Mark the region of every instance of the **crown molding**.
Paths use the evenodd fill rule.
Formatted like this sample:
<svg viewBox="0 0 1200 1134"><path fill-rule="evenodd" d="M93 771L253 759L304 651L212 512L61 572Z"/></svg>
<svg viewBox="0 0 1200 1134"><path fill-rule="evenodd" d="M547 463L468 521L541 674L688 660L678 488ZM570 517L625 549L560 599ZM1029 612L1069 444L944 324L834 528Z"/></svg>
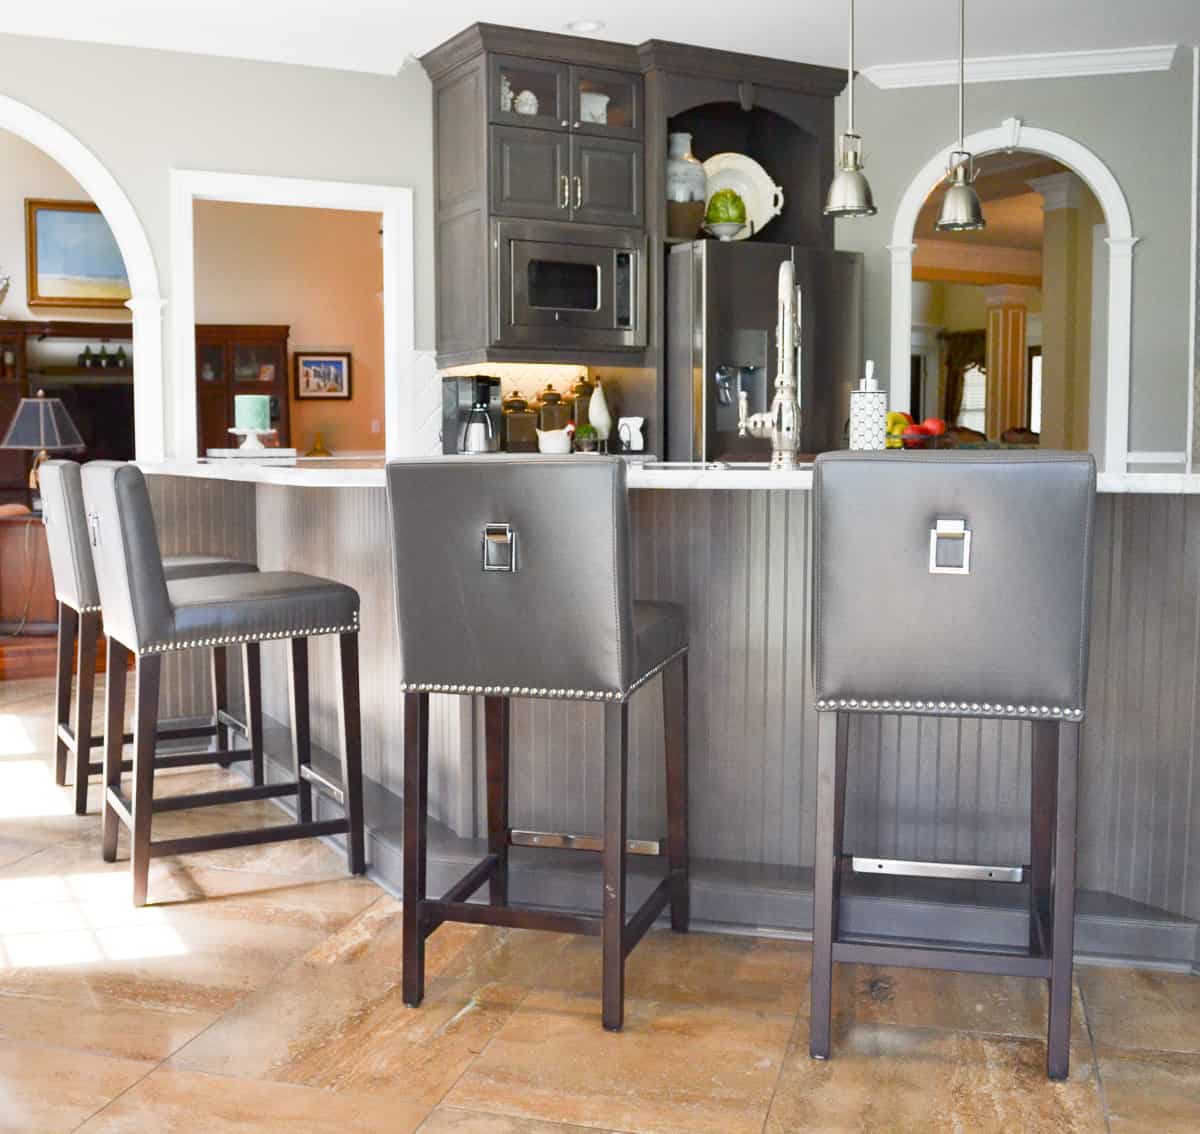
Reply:
<svg viewBox="0 0 1200 1134"><path fill-rule="evenodd" d="M1163 71L1170 68L1176 51L1176 45L1156 45L1114 49L1025 54L967 59L965 65L965 80L969 83L1015 81ZM910 63L882 64L862 69L861 73L877 87L886 90L903 88L953 85L957 82L958 61L952 59Z"/></svg>

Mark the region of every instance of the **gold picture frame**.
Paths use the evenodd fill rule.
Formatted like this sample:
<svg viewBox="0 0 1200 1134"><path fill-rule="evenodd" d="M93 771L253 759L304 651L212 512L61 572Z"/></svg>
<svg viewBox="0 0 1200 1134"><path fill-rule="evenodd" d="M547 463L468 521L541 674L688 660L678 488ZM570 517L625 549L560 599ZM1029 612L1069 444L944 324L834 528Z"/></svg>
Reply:
<svg viewBox="0 0 1200 1134"><path fill-rule="evenodd" d="M123 308L131 295L127 271L111 230L96 205L84 201L25 199L27 283L27 302L30 307Z"/></svg>

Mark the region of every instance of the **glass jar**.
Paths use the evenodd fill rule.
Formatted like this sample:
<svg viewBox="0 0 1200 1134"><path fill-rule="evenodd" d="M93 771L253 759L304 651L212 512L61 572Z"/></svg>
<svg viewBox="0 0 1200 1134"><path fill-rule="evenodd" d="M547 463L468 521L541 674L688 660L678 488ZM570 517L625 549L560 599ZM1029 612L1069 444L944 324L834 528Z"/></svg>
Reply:
<svg viewBox="0 0 1200 1134"><path fill-rule="evenodd" d="M538 416L519 391L515 391L502 400L502 415L501 426L502 448L509 452L538 452L537 433Z"/></svg>
<svg viewBox="0 0 1200 1134"><path fill-rule="evenodd" d="M584 425L589 424L588 407L593 390L593 386L586 376L581 376L568 392L568 403L570 407L571 418L577 429Z"/></svg>
<svg viewBox="0 0 1200 1134"><path fill-rule="evenodd" d="M539 428L544 431L564 430L570 423L571 419L570 408L563 398L561 393L554 388L551 383L539 395L538 408Z"/></svg>

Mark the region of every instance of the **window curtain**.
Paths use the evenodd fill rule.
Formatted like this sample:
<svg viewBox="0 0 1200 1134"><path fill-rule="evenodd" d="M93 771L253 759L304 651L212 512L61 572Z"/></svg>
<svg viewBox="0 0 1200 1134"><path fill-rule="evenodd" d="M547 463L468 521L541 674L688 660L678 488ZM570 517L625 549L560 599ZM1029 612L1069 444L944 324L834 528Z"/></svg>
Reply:
<svg viewBox="0 0 1200 1134"><path fill-rule="evenodd" d="M973 365L985 370L986 354L986 332L982 330L944 333L940 337L944 345L946 370L942 411L942 416L948 426L953 426L956 422L961 409L965 371Z"/></svg>

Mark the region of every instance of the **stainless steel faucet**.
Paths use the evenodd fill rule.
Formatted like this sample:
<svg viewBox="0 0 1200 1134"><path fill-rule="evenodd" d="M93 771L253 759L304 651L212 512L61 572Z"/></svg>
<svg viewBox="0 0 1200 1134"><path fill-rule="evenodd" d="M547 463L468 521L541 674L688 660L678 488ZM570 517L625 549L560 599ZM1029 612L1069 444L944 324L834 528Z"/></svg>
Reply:
<svg viewBox="0 0 1200 1134"><path fill-rule="evenodd" d="M801 293L794 281L794 266L790 260L780 264L778 283L777 368L774 397L768 412L749 414L749 392L743 389L738 390L738 432L740 437L752 437L770 440L772 445L771 469L795 469L798 464L801 412L798 379L798 361L801 338Z"/></svg>

